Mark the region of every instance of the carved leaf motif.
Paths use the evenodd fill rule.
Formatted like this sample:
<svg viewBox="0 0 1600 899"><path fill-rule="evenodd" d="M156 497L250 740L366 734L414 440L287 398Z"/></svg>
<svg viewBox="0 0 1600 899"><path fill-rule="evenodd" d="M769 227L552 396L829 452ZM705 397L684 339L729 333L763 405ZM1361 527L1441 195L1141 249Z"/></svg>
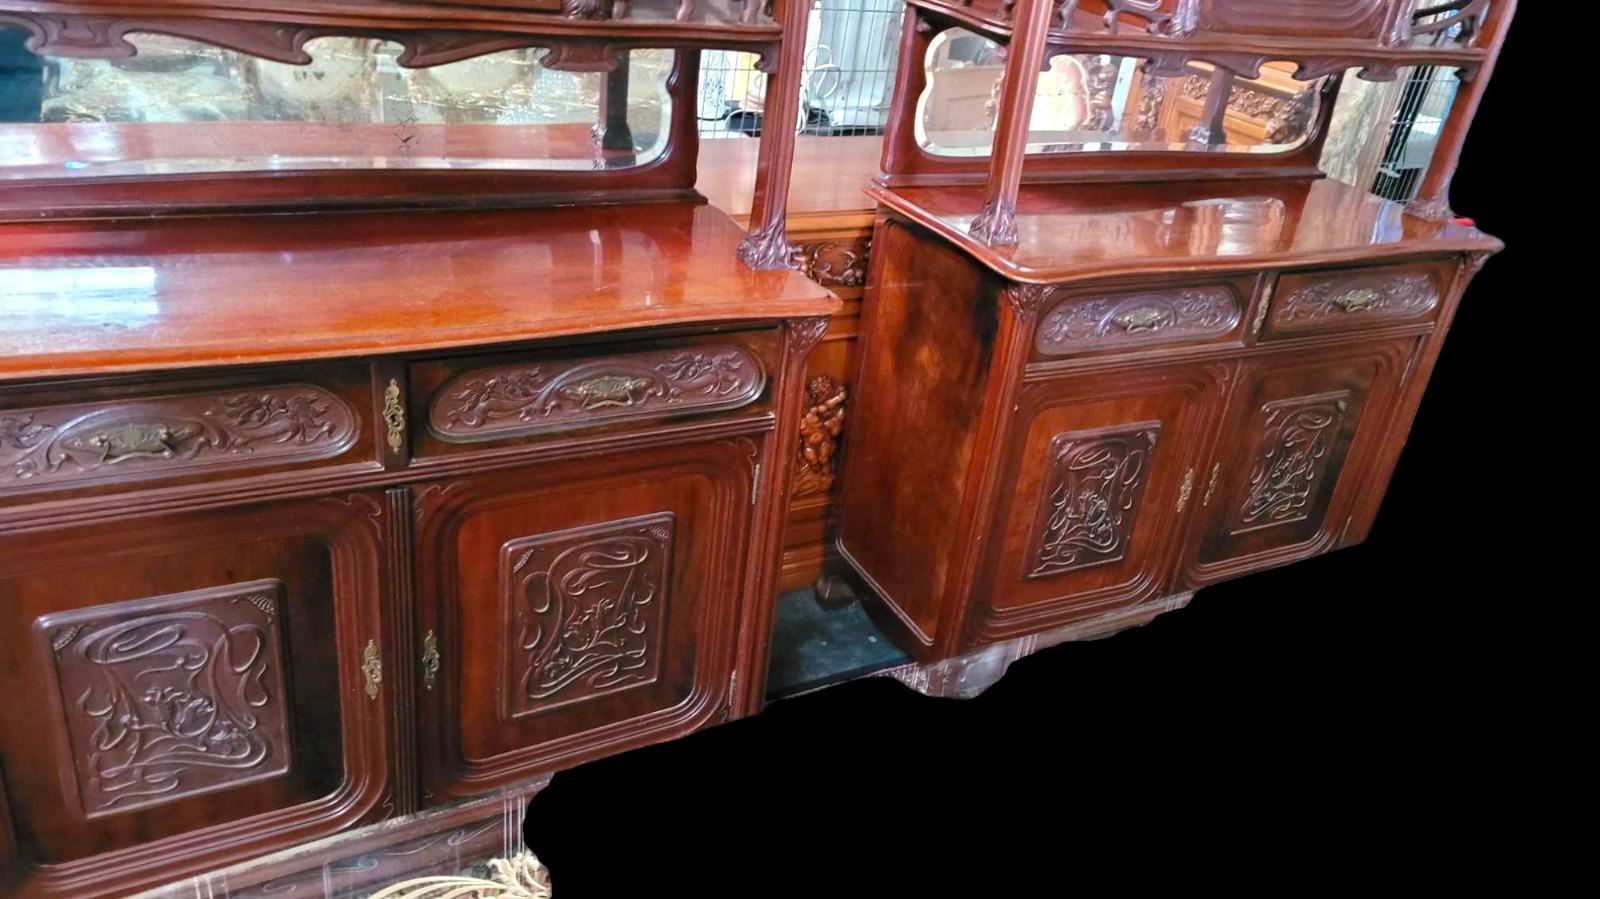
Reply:
<svg viewBox="0 0 1600 899"><path fill-rule="evenodd" d="M155 398L118 403L93 403L14 410L0 417L0 470L19 480L58 481L84 480L128 470L151 468L178 471L191 467L229 461L229 457L258 456L262 461L324 458L344 450L355 438L358 418L341 398L311 385L292 385L263 391Z"/></svg>
<svg viewBox="0 0 1600 899"><path fill-rule="evenodd" d="M1322 280L1284 292L1272 319L1275 324L1291 326L1354 313L1382 314L1399 316L1423 314L1434 307L1440 297L1433 278L1423 272L1402 272L1375 276L1370 275Z"/></svg>
<svg viewBox="0 0 1600 899"><path fill-rule="evenodd" d="M280 643L273 610L282 587L276 580L256 582L92 608L41 618L39 629L54 662L84 813L90 817L117 813L282 773L290 768L288 719Z"/></svg>
<svg viewBox="0 0 1600 899"><path fill-rule="evenodd" d="M743 348L727 345L634 354L587 361L540 365L511 365L471 371L453 378L434 397L428 423L438 437L449 442L464 442L530 434L595 424L617 418L691 409L702 411L736 408L757 399L765 385L765 373L758 358Z"/></svg>
<svg viewBox="0 0 1600 899"><path fill-rule="evenodd" d="M1317 487L1326 477L1333 447L1343 424L1348 400L1347 392L1268 403L1261 408L1258 449L1247 487L1247 494L1239 513L1239 524L1243 530L1304 520Z"/></svg>
<svg viewBox="0 0 1600 899"><path fill-rule="evenodd" d="M501 664L506 678L506 716L515 717L653 682L659 674L661 633L675 523L672 514L662 514L532 537L508 543L502 550L502 603L506 611L508 646Z"/></svg>
<svg viewBox="0 0 1600 899"><path fill-rule="evenodd" d="M1120 560L1125 555L1158 434L1159 422L1146 422L1130 426L1056 435L1050 446L1050 462L1028 561L1027 578L1050 577L1081 568Z"/></svg>
<svg viewBox="0 0 1600 899"><path fill-rule="evenodd" d="M1056 304L1043 317L1036 336L1036 349L1042 354L1057 355L1099 346L1118 346L1157 340L1213 336L1229 333L1239 321L1240 306L1234 292L1227 287L1215 286L1160 292L1153 292L1085 298L1068 298Z"/></svg>

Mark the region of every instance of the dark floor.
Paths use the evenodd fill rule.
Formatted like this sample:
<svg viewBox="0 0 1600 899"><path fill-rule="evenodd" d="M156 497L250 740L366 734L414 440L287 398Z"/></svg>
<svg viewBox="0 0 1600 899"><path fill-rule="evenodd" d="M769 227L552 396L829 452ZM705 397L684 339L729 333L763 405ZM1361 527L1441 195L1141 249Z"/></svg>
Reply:
<svg viewBox="0 0 1600 899"><path fill-rule="evenodd" d="M890 639L877 629L858 602L835 609L825 609L815 601L814 592L808 589L785 594L779 599L769 675L768 694L772 699L795 695L823 685L909 662L911 658L894 646Z"/></svg>

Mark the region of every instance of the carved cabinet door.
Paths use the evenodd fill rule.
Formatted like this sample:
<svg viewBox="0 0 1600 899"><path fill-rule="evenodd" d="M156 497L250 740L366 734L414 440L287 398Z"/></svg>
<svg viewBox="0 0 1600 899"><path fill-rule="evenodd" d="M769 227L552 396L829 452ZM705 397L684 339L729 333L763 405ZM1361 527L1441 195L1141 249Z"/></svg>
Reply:
<svg viewBox="0 0 1600 899"><path fill-rule="evenodd" d="M1220 401L1234 363L1217 363L1028 382L1022 388L1012 436L1005 442L1012 454L1001 469L997 522L976 598L977 614L970 623L979 643L1006 639L1156 596L1168 583L1176 557L1178 526L1191 502L1197 459L1220 414Z"/></svg>
<svg viewBox="0 0 1600 899"><path fill-rule="evenodd" d="M748 437L622 452L479 475L416 488L423 787L428 801L483 792L645 743L676 737L727 715L744 596L758 443Z"/></svg>
<svg viewBox="0 0 1600 899"><path fill-rule="evenodd" d="M373 495L355 495L143 517L128 516L0 537L0 708L0 846L8 846L0 890L46 895L118 895L322 836L384 814L390 750L378 601L384 508Z"/></svg>
<svg viewBox="0 0 1600 899"><path fill-rule="evenodd" d="M1198 499L1204 518L1196 533L1191 583L1200 584L1319 553L1338 545L1357 491L1387 434L1407 360L1417 345L1415 340L1401 340L1307 353L1280 354L1247 363L1231 405L1227 421Z"/></svg>

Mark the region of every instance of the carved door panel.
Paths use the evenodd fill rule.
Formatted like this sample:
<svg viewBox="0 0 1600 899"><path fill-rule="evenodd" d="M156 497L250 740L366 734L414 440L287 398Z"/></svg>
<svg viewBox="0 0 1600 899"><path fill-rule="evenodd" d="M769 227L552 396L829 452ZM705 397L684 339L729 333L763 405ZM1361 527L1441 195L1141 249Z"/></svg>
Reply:
<svg viewBox="0 0 1600 899"><path fill-rule="evenodd" d="M1016 448L1003 473L993 545L976 599L980 613L972 622L979 642L999 640L1035 631L1157 595L1168 582L1176 555L1177 526L1190 504L1198 456L1217 421L1225 385L1233 363L1188 366L1028 383L1023 387L1010 446Z"/></svg>
<svg viewBox="0 0 1600 899"><path fill-rule="evenodd" d="M745 585L757 443L747 437L704 444L622 452L477 476L417 488L423 783L429 801L486 791L633 746L679 736L726 715Z"/></svg>
<svg viewBox="0 0 1600 899"><path fill-rule="evenodd" d="M1319 352L1272 357L1250 363L1243 374L1200 500L1204 514L1191 579L1198 584L1246 571L1290 561L1332 548L1342 534L1356 488L1381 444L1406 361L1416 344L1412 339Z"/></svg>
<svg viewBox="0 0 1600 899"><path fill-rule="evenodd" d="M11 636L0 645L0 772L15 855L10 873L31 892L89 895L105 890L126 894L151 878L166 880L332 833L374 816L389 783L378 592L384 508L369 494L342 497L114 521L4 536L0 565L0 630Z"/></svg>

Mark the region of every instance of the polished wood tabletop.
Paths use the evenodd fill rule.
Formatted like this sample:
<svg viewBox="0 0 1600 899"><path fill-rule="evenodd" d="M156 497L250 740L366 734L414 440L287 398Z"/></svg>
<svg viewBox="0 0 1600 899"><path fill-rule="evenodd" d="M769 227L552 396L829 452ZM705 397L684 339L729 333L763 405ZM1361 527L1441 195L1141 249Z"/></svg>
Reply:
<svg viewBox="0 0 1600 899"><path fill-rule="evenodd" d="M676 202L526 210L276 215L0 224L0 380L97 373L373 355L701 322L827 315L840 307L833 296L795 271L752 271L734 257L742 232L724 213L703 204Z"/></svg>
<svg viewBox="0 0 1600 899"><path fill-rule="evenodd" d="M882 136L838 137L802 136L797 138L787 210L791 218L815 214L870 213L877 205L863 190L878 172L882 149ZM750 213L758 142L750 138L702 140L699 152L699 175L696 187L710 202L742 222Z"/></svg>
<svg viewBox="0 0 1600 899"><path fill-rule="evenodd" d="M1350 259L1457 251L1499 251L1501 242L1462 222L1427 220L1406 214L1405 207L1334 180L1303 181L1025 184L1020 191L1016 218L1019 240L1015 247L990 247L970 237L969 229L985 198L981 186L869 188L871 197L950 239L996 272L1020 282L1047 283L1104 276L1336 262Z"/></svg>

